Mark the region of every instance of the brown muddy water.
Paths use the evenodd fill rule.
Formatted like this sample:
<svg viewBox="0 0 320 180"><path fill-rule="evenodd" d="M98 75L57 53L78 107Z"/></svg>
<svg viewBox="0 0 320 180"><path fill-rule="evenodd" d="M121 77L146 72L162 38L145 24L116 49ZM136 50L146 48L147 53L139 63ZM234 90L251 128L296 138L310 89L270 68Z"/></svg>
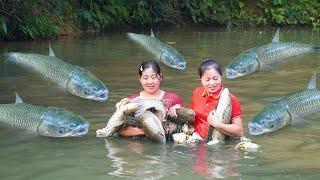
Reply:
<svg viewBox="0 0 320 180"><path fill-rule="evenodd" d="M0 63L0 103L11 103L15 101L14 90L18 91L23 100L28 103L62 107L72 111L86 118L90 123L90 129L88 135L82 138L50 138L31 135L17 130L0 127L0 179L79 179L120 179L124 178L135 179L212 179L216 178L237 179L320 179L320 122L318 118L285 128L273 133L255 137L248 135L247 123L267 102L294 91L306 88L309 79L314 71L318 71L320 66L320 52L295 58L270 70L256 73L249 76L233 80L224 79L225 86L239 98L242 106L245 134L261 146L261 151L248 153L231 150L237 142L229 142L224 146L209 147L204 144L180 145L169 143L164 145L156 144L147 140L141 141L122 138L97 138L93 135L96 129L104 127L107 120L115 110L114 105L121 99L140 90L137 78L137 72L139 64L150 57L144 50L127 39L124 33L85 36L78 38L60 38L56 40L44 41L2 42L0 46L1 53L13 51L18 52L44 54L48 53L49 42L57 57L90 70L106 84L110 91L109 99L104 103L85 100L64 92L50 91L54 85L44 80L37 74L26 70L13 64L5 63L2 56ZM183 71L175 70L160 64L164 75L163 89L175 92L182 97L186 105L190 104L192 92L196 86L200 86L197 74L197 66L207 57L218 60L224 67L240 53L250 48L271 42L276 29L230 29L207 27L208 28L154 29L155 34L160 40L171 43L185 58L187 62L187 68ZM320 34L308 28L282 28L280 32L280 40L314 44L320 44ZM134 33L149 34L149 30L145 29Z"/></svg>

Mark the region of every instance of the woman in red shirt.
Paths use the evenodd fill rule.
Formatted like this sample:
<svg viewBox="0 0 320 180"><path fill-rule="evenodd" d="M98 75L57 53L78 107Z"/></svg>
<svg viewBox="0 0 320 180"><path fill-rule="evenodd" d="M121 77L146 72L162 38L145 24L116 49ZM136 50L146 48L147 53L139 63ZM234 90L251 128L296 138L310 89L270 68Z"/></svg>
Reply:
<svg viewBox="0 0 320 180"><path fill-rule="evenodd" d="M163 76L160 70L159 64L152 60L147 61L143 62L139 68L138 73L138 78L142 86L143 90L128 97L130 99L140 98L145 99L163 99L166 107L168 111L168 115L175 113L175 109L179 108L184 106L182 99L177 95L171 92L160 89L160 86L163 79ZM119 135L128 137L133 136L140 136L145 135L144 131L138 127L132 126L127 126L122 128L117 131Z"/></svg>
<svg viewBox="0 0 320 180"><path fill-rule="evenodd" d="M216 108L220 95L223 89L222 76L222 72L221 67L219 63L213 60L208 59L202 62L198 69L198 72L202 86L195 89L192 96L192 100L190 108L194 110L195 114L195 119L194 124L195 132L200 135L202 139L206 139L210 125L217 129L222 133L228 136L235 137L239 137L243 136L243 126L241 116L242 114L239 101L236 96L231 94L232 108L232 112L231 117L230 124L226 124L213 120L209 114L212 110Z"/></svg>

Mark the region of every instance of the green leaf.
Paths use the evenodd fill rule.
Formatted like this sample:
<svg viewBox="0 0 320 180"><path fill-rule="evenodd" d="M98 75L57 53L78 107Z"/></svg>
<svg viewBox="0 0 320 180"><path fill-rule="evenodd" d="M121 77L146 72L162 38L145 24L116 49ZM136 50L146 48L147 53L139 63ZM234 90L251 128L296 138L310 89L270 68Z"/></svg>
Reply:
<svg viewBox="0 0 320 180"><path fill-rule="evenodd" d="M244 3L240 1L239 4L240 9L242 9L244 7Z"/></svg>

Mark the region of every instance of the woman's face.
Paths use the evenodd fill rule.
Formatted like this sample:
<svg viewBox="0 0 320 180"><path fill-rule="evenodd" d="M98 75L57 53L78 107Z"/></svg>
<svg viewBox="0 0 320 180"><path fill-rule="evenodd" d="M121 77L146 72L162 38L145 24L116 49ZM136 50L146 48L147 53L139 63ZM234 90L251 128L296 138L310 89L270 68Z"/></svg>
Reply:
<svg viewBox="0 0 320 180"><path fill-rule="evenodd" d="M207 92L211 94L212 94L218 91L221 87L222 82L222 78L220 74L213 68L209 68L211 69L207 69L203 74L200 80L201 80L202 85Z"/></svg>
<svg viewBox="0 0 320 180"><path fill-rule="evenodd" d="M148 68L143 71L141 76L139 80L145 92L151 94L155 94L159 89L160 91L160 84L162 80L162 77L155 72L152 68Z"/></svg>

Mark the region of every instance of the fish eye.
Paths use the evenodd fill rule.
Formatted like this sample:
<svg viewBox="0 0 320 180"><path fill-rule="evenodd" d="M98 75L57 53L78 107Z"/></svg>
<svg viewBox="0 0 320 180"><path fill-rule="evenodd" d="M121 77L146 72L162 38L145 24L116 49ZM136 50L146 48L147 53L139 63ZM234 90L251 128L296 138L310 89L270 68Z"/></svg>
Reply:
<svg viewBox="0 0 320 180"><path fill-rule="evenodd" d="M270 127L273 128L274 126L275 125L271 124Z"/></svg>
<svg viewBox="0 0 320 180"><path fill-rule="evenodd" d="M89 93L89 92L86 88L86 90L84 90L84 92L87 96Z"/></svg>
<svg viewBox="0 0 320 180"><path fill-rule="evenodd" d="M60 133L62 134L63 132L64 131L60 129L59 132Z"/></svg>

